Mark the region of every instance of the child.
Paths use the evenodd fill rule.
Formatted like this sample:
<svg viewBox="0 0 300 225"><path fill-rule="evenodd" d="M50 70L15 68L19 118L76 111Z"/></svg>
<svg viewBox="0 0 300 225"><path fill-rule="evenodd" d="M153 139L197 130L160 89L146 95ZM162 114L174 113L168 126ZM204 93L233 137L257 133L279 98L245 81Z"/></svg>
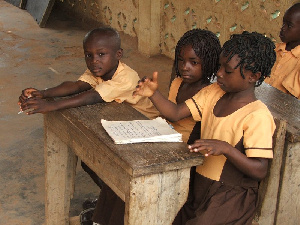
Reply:
<svg viewBox="0 0 300 225"><path fill-rule="evenodd" d="M218 66L219 55L221 51L221 46L219 40L213 32L206 30L195 29L188 31L181 37L176 46L174 64L175 72L177 76L171 84L169 92L169 100L177 104L182 103L193 96L204 87L210 84L213 76L217 72ZM190 134L193 129L195 122L192 117L188 117L176 122L172 123L174 129L182 134L184 143L189 141Z"/></svg>
<svg viewBox="0 0 300 225"><path fill-rule="evenodd" d="M186 202L174 220L173 224L185 224L189 225L208 224L252 224L257 201L258 183L267 175L268 159L273 157L272 146L272 138L275 126L272 116L267 107L255 97L255 86L259 86L270 72L275 60L274 44L269 39L258 33L243 32L232 36L224 45L220 57L220 68L217 73L217 82L204 88L193 97L181 104L177 105L165 99L158 91L157 73L153 73L153 81L147 78L139 83L134 95L148 96L160 112L169 120L175 121L192 115L196 121L201 120L201 139L188 146L191 152L200 152L206 156L203 165L197 166L192 192L194 200Z"/></svg>
<svg viewBox="0 0 300 225"><path fill-rule="evenodd" d="M211 79L218 69L218 65L219 55L221 51L221 46L219 41L215 34L208 30L194 29L185 33L178 42L175 51L175 55L174 66L177 76L172 82L169 93L169 100L177 104L182 103L193 96L204 87L210 84ZM103 225L119 225L124 224L124 213L125 207L124 203L109 187L104 184L94 214L93 222L94 221ZM190 135L194 126L199 128L199 124L195 126L195 122L192 117L189 117L172 124L177 131L183 134L183 141L193 143L195 139L195 135L199 140L199 130L197 130Z"/></svg>
<svg viewBox="0 0 300 225"><path fill-rule="evenodd" d="M284 15L283 20L283 24L281 28L280 34L280 38L282 42L276 45L276 62L271 72L271 76L265 80L265 82L285 93L287 93L299 99L300 99L300 75L299 77L300 69L300 10L300 3L296 3L287 10Z"/></svg>
<svg viewBox="0 0 300 225"><path fill-rule="evenodd" d="M83 42L83 46L86 64L88 69L81 75L77 81L67 81L55 87L44 90L38 90L34 88L28 88L23 90L18 103L23 111L32 109L26 113L30 115L37 113L45 113L51 111L88 105L104 102L126 102L145 115L150 118L158 117L158 112L149 99L144 97L136 99L132 97L132 93L139 79L138 74L129 67L120 61L123 54L120 37L117 31L109 27L101 27L88 32L84 38ZM71 96L68 98L64 98L54 101L47 101L46 98Z"/></svg>
<svg viewBox="0 0 300 225"><path fill-rule="evenodd" d="M137 73L125 64L120 61L123 54L121 47L121 40L118 32L112 28L108 27L101 27L88 32L84 38L83 42L83 46L86 64L88 69L81 75L77 81L67 81L55 87L44 90L39 90L32 88L28 88L23 90L18 102L22 111L29 110L26 114L31 115L37 113L44 113L61 109L71 108L85 105L89 105L104 102L110 102L115 101L121 103L126 102L149 118L153 118L160 115L149 99L145 97L134 99L131 93L135 90L136 84L140 78ZM100 188L104 185L102 181L85 163L81 162L82 167L91 177ZM46 98L71 96L72 97L59 99L55 101L47 101ZM85 211L89 214L83 216L89 217L91 211ZM83 204L89 204L88 201Z"/></svg>

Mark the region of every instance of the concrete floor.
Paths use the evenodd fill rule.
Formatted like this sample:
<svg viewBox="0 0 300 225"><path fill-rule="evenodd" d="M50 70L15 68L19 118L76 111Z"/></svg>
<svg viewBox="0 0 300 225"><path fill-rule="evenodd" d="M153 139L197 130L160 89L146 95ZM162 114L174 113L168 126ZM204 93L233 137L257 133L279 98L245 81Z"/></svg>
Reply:
<svg viewBox="0 0 300 225"><path fill-rule="evenodd" d="M0 225L38 225L45 224L44 217L44 170L43 147L43 115L39 114L30 116L23 114L18 115L19 108L17 104L18 98L22 90L27 87L35 87L39 89L55 86L66 80L76 80L86 68L82 48L82 38L92 26L77 22L73 19L69 19L55 7L51 13L45 28L40 28L33 18L26 10L22 10L4 1L0 0L0 35L1 39L0 46L1 51L0 64L0 167ZM149 58L140 54L137 50L137 40L121 33L124 56L123 61L137 71L141 76L151 75L154 70L158 71L160 75L159 80L163 94L167 94L172 65L172 60L163 56ZM76 178L75 195L71 202L70 216L77 216L82 209L82 203L85 199L97 197L100 191L87 174L83 171L79 164Z"/></svg>

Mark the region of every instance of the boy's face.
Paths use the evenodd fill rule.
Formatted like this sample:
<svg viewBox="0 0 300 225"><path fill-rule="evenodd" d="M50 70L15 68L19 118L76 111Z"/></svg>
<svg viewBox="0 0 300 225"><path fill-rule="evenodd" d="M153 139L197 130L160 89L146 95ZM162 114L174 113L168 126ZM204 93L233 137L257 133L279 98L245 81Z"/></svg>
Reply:
<svg viewBox="0 0 300 225"><path fill-rule="evenodd" d="M187 45L182 47L180 53L178 57L178 69L180 73L181 77L185 83L193 83L198 81L202 79L202 62L200 58L196 55L191 45Z"/></svg>
<svg viewBox="0 0 300 225"><path fill-rule="evenodd" d="M295 6L293 9L293 7L289 9L288 9L285 14L283 18L283 24L280 33L280 39L284 42L290 45L292 45L292 49L293 48L300 44L300 10L298 10Z"/></svg>
<svg viewBox="0 0 300 225"><path fill-rule="evenodd" d="M228 63L227 60L229 56L225 57L223 53L224 52L222 52L219 59L220 67L218 71L217 72L217 82L221 89L225 91L226 92L232 92L230 93L244 91L254 87L255 82L253 83L251 76L253 74L251 71L245 70L243 72L245 79L242 76L240 70L240 66L236 67L240 61L240 59L238 55L234 55Z"/></svg>
<svg viewBox="0 0 300 225"><path fill-rule="evenodd" d="M100 77L104 80L110 80L118 67L118 63L122 56L122 49L116 49L116 47L112 41L110 41L109 37L101 34L97 34L92 36L88 38L84 44L83 49L84 47L85 60L88 68L95 77Z"/></svg>

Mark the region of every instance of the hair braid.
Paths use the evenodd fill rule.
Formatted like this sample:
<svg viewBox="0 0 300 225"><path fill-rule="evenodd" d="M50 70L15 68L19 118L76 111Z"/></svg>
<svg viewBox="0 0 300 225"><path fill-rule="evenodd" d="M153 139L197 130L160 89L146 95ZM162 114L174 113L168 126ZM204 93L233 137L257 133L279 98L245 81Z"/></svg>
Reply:
<svg viewBox="0 0 300 225"><path fill-rule="evenodd" d="M176 46L175 53L174 67L177 76L181 77L178 67L178 59L181 50L184 46L191 45L196 55L201 59L202 69L202 78L203 82L207 83L211 81L211 79L218 69L219 56L221 52L221 46L219 40L216 35L212 32L207 30L198 29L194 29L188 31L181 37Z"/></svg>
<svg viewBox="0 0 300 225"><path fill-rule="evenodd" d="M234 55L238 55L240 59L239 63L236 67L240 66L240 71L243 78L245 78L243 72L244 69L248 70L254 73L261 72L261 76L255 85L257 86L261 85L265 78L269 76L276 59L275 46L273 42L268 38L256 32L249 33L245 31L241 34L233 34L228 41L225 42L222 49L225 56L229 56L227 62L229 62Z"/></svg>

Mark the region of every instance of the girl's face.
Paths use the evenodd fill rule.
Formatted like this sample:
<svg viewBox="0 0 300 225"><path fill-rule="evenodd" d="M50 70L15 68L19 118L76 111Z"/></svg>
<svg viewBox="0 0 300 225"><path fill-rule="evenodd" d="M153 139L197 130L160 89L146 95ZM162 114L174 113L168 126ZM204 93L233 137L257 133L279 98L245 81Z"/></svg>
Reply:
<svg viewBox="0 0 300 225"><path fill-rule="evenodd" d="M240 59L238 55L234 55L228 63L227 60L229 56L225 57L222 52L219 59L220 67L217 73L217 82L221 89L225 91L226 92L240 92L249 89L250 87L254 87L252 80L252 72L244 69L243 73L245 77L245 80L242 76L240 70L240 66L236 68L235 68L240 61Z"/></svg>
<svg viewBox="0 0 300 225"><path fill-rule="evenodd" d="M180 53L178 57L178 69L180 73L181 77L185 83L193 83L198 81L202 79L202 64L201 60L195 53L191 45L187 45L182 47Z"/></svg>

